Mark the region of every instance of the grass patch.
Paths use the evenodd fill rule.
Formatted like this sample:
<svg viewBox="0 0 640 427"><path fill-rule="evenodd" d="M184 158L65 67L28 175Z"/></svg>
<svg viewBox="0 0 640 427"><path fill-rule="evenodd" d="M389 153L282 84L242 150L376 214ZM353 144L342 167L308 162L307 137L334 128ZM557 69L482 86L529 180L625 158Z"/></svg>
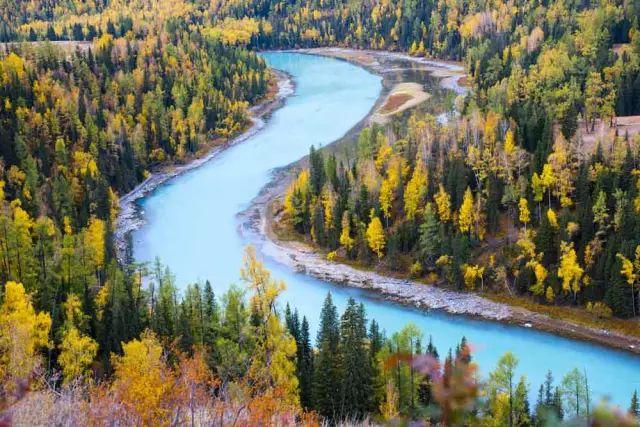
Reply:
<svg viewBox="0 0 640 427"><path fill-rule="evenodd" d="M611 331L634 337L640 337L640 329L637 321L616 318L604 319L597 318L583 308L562 306L552 306L540 304L523 297L487 293L484 296L494 301L510 305L524 308L530 311L546 315L552 318L574 323L583 326Z"/></svg>

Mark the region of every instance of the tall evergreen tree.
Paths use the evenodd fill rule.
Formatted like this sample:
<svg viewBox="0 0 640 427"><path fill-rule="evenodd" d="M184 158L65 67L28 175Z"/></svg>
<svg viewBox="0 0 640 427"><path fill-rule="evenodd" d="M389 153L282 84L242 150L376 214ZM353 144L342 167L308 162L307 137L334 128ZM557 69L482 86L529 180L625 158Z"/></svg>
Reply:
<svg viewBox="0 0 640 427"><path fill-rule="evenodd" d="M366 325L364 309L364 305L359 305L351 297L341 318L340 332L341 376L342 383L341 394L341 417L348 419L361 419L372 410L373 382L371 361L366 343Z"/></svg>
<svg viewBox="0 0 640 427"><path fill-rule="evenodd" d="M314 366L314 399L315 407L319 414L330 420L335 420L339 414L340 395L339 391L341 388L339 346L340 348L340 335L337 310L332 300L331 294L328 293L322 308L316 346L317 350L317 355Z"/></svg>
<svg viewBox="0 0 640 427"><path fill-rule="evenodd" d="M313 387L314 359L313 350L311 346L310 337L309 324L306 316L303 316L300 330L299 339L297 343L298 347L298 374L299 382L300 400L302 407L310 410L313 406Z"/></svg>

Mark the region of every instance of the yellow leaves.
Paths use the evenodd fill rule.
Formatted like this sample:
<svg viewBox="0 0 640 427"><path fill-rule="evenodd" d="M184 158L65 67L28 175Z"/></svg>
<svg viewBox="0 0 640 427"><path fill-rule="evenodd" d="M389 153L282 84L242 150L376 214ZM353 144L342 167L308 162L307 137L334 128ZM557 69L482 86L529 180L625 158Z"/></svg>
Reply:
<svg viewBox="0 0 640 427"><path fill-rule="evenodd" d="M459 211L458 220L458 226L461 233L471 233L475 216L474 209L474 202L472 192L468 186L463 197L463 201Z"/></svg>
<svg viewBox="0 0 640 427"><path fill-rule="evenodd" d="M547 302L548 303L553 303L553 302L555 298L555 294L552 287L550 286L548 286L545 293L545 299Z"/></svg>
<svg viewBox="0 0 640 427"><path fill-rule="evenodd" d="M49 332L51 325L51 319L47 313L35 313L30 297L26 293L22 284L10 281L5 284L4 300L0 309L0 381L12 390L16 380L25 379L31 374L40 361L36 349L49 346Z"/></svg>
<svg viewBox="0 0 640 427"><path fill-rule="evenodd" d="M555 139L552 153L548 156L548 167L544 164L542 177L544 186L548 188L555 184L555 189L554 193L559 199L562 207L570 207L573 203L570 196L574 188L573 185L574 171L576 163L570 145L560 133Z"/></svg>
<svg viewBox="0 0 640 427"><path fill-rule="evenodd" d="M8 84L12 79L16 79L22 81L26 77L25 64L24 60L19 56L12 51L0 64L0 75L2 78L4 84Z"/></svg>
<svg viewBox="0 0 640 427"><path fill-rule="evenodd" d="M90 337L81 335L77 328L72 327L65 332L59 347L61 352L58 358L58 361L62 368L63 377L65 383L84 376L88 374L88 369L97 354L98 344Z"/></svg>
<svg viewBox="0 0 640 427"><path fill-rule="evenodd" d="M264 388L266 393L275 393L285 402L296 406L299 404L298 391L298 383L295 373L295 365L293 359L296 353L295 340L287 333L280 320L276 310L276 299L285 289L285 282L273 280L268 270L257 260L254 248L250 246L245 249L244 265L241 271L241 278L247 282L253 291L250 301L253 313L258 319L256 337L259 347L255 354L250 367L249 376L257 388Z"/></svg>
<svg viewBox="0 0 640 427"><path fill-rule="evenodd" d="M618 253L617 256L621 261L621 267L620 274L626 278L628 284L631 285L637 280L637 275L634 271L634 267L632 262L627 258L622 255L623 254Z"/></svg>
<svg viewBox="0 0 640 427"><path fill-rule="evenodd" d="M341 225L342 228L339 240L340 244L345 248L347 252L351 251L354 245L354 239L350 236L351 232L350 229L349 212L345 211L343 214Z"/></svg>
<svg viewBox="0 0 640 427"><path fill-rule="evenodd" d="M259 20L252 18L245 17L241 19L237 19L228 17L214 27L210 27L203 29L202 33L207 37L221 40L224 43L233 45L240 44L247 44L251 41L251 37L259 32Z"/></svg>
<svg viewBox="0 0 640 427"><path fill-rule="evenodd" d="M510 155L514 153L516 148L515 141L515 139L512 131L508 130L506 134L504 145L504 150L507 155Z"/></svg>
<svg viewBox="0 0 640 427"><path fill-rule="evenodd" d="M405 164L396 156L392 156L389 162L386 178L382 182L379 194L379 201L385 218L390 218L396 191L404 174L403 169Z"/></svg>
<svg viewBox="0 0 640 427"><path fill-rule="evenodd" d="M383 256L383 251L385 247L386 243L385 233L380 220L374 213L372 209L371 220L367 228L366 232L366 236L368 244L371 250L380 258Z"/></svg>
<svg viewBox="0 0 640 427"><path fill-rule="evenodd" d="M559 228L559 224L558 223L556 214L554 210L550 208L549 208L546 213L547 218L550 224L553 228Z"/></svg>
<svg viewBox="0 0 640 427"><path fill-rule="evenodd" d="M392 147L388 144L381 144L380 148L376 157L375 162L376 169L380 172L387 163L392 153Z"/></svg>
<svg viewBox="0 0 640 427"><path fill-rule="evenodd" d="M79 175L87 175L94 179L98 173L98 168L96 163L91 154L86 152L78 151L74 151L73 155L74 167L75 171L79 172Z"/></svg>
<svg viewBox="0 0 640 427"><path fill-rule="evenodd" d="M105 253L105 224L103 220L92 217L89 221L85 234L85 242L90 252L91 261L97 269L101 269L104 265Z"/></svg>
<svg viewBox="0 0 640 427"><path fill-rule="evenodd" d="M554 174L552 166L547 162L543 167L542 173L540 177L540 185L548 192L555 184L557 180L556 176Z"/></svg>
<svg viewBox="0 0 640 427"><path fill-rule="evenodd" d="M490 12L486 11L470 15L465 18L459 30L461 37L465 39L475 38L479 38L495 29L495 23Z"/></svg>
<svg viewBox="0 0 640 427"><path fill-rule="evenodd" d="M115 379L112 385L112 389L121 402L131 411L135 413L140 419L140 424L147 425L157 424L167 416L168 408L163 404L165 396L171 387L171 373L166 364L163 357L163 350L156 337L151 331L144 331L139 340L135 339L123 345L123 356L112 355L112 360L115 370Z"/></svg>
<svg viewBox="0 0 640 427"><path fill-rule="evenodd" d="M531 218L527 200L524 198L520 198L519 203L519 219L525 226L529 223Z"/></svg>
<svg viewBox="0 0 640 427"><path fill-rule="evenodd" d="M581 288L581 280L585 271L578 264L577 256L572 243L567 243L563 241L561 244L560 264L557 272L558 278L562 279L562 287L565 292L572 292L574 295L574 299Z"/></svg>
<svg viewBox="0 0 640 427"><path fill-rule="evenodd" d="M460 267L463 273L463 277L466 288L471 290L475 289L475 286L478 279L483 280L484 272L484 268L477 265L472 265L464 264Z"/></svg>
<svg viewBox="0 0 640 427"><path fill-rule="evenodd" d="M451 199L449 195L444 188L442 184L440 184L438 193L436 194L434 198L436 205L439 218L441 222L448 222L451 218Z"/></svg>
<svg viewBox="0 0 640 427"><path fill-rule="evenodd" d="M94 41L95 50L98 51L108 49L110 49L113 42L113 37L108 33L104 33L101 37Z"/></svg>
<svg viewBox="0 0 640 427"><path fill-rule="evenodd" d="M333 192L329 187L330 186L325 186L322 191L321 200L324 212L324 225L326 230L333 228L333 211L335 206L336 200L336 196Z"/></svg>
<svg viewBox="0 0 640 427"><path fill-rule="evenodd" d="M85 315L82 308L82 304L80 300L77 295L72 293L68 295L67 299L63 305L63 309L65 318L65 323L68 328L74 327L79 328L84 324L85 320Z"/></svg>
<svg viewBox="0 0 640 427"><path fill-rule="evenodd" d="M548 272L546 268L541 263L534 259L527 263L527 266L532 267L536 279L536 283L528 289L535 295L543 295L545 292L545 281L548 276Z"/></svg>
<svg viewBox="0 0 640 427"><path fill-rule="evenodd" d="M295 191L299 191L302 195L304 199L308 193L309 189L309 173L308 169L303 169L298 175L295 181L291 183L287 191L284 204L286 212L291 215L294 213L293 202L293 195Z"/></svg>
<svg viewBox="0 0 640 427"><path fill-rule="evenodd" d="M536 259L536 247L533 241L533 232L530 230L522 230L520 237L516 243L521 250L526 259Z"/></svg>
<svg viewBox="0 0 640 427"><path fill-rule="evenodd" d="M621 268L620 273L626 280L629 285L634 286L635 282L640 278L640 245L638 245L635 250L635 258L633 261L628 259L623 254L619 253L616 256L620 259L621 263Z"/></svg>
<svg viewBox="0 0 640 427"><path fill-rule="evenodd" d="M427 190L427 173L423 165L421 160L418 160L412 176L407 184L404 195L405 211L407 219L412 220L421 210L421 206Z"/></svg>

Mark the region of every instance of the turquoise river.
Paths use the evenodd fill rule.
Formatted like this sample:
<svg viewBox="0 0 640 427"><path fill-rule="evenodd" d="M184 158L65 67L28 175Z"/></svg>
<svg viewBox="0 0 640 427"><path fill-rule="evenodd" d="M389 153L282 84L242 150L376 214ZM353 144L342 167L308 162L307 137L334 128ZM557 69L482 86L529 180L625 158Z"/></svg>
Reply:
<svg viewBox="0 0 640 427"><path fill-rule="evenodd" d="M369 112L381 92L381 78L346 62L317 56L281 52L263 54L269 65L292 75L296 89L282 107L274 112L260 131L246 140L224 151L203 165L169 181L139 201L146 223L133 234L133 254L136 261L150 261L157 257L171 268L180 286L209 278L219 296L232 283L238 283L243 249L252 240L241 236L237 214L245 209L269 180L272 169L284 166L306 155L311 145L326 145L342 136ZM503 353L511 349L519 359L519 372L527 375L531 384L530 395L535 396L539 385L548 369L552 370L557 383L564 374L575 367L586 370L594 401L606 397L626 408L634 389L640 389L640 357L588 343L580 342L525 328L434 312L424 312L384 301L365 291L335 285L297 273L264 255L264 262L277 278L285 280L288 286L283 299L306 315L315 331L322 302L328 291L332 292L336 304L341 311L350 296L365 303L369 320L374 317L388 333L395 332L408 322L417 324L428 338L430 334L441 354L457 344L463 335L475 346L474 357L485 374Z"/></svg>

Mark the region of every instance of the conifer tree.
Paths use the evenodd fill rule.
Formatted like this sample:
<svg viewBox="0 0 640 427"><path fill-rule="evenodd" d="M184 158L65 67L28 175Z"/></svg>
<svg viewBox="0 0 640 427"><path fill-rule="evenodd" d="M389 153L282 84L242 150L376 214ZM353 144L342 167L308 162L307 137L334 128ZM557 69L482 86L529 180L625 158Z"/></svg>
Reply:
<svg viewBox="0 0 640 427"><path fill-rule="evenodd" d="M328 293L321 310L319 330L316 342L317 354L314 365L314 390L313 397L315 408L321 416L332 420L339 416L340 392L341 387L339 350L340 342L340 336L337 310L332 300L331 294Z"/></svg>
<svg viewBox="0 0 640 427"><path fill-rule="evenodd" d="M633 415L636 419L640 419L640 405L638 397L637 390L634 390L634 392L632 396L630 405L628 410L629 414Z"/></svg>
<svg viewBox="0 0 640 427"><path fill-rule="evenodd" d="M371 361L366 344L366 322L364 316L364 306L356 304L354 299L350 298L341 319L340 330L341 378L342 382L341 397L341 417L348 419L361 419L372 410L373 385Z"/></svg>

